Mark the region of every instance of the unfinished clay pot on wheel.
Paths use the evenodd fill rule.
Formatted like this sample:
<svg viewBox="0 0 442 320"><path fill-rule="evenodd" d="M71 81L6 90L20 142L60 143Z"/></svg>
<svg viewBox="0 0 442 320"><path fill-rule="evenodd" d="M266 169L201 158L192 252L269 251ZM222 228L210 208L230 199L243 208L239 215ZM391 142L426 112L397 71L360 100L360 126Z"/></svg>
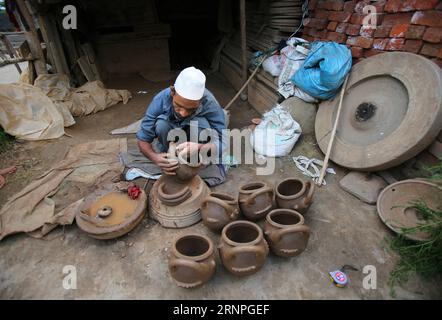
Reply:
<svg viewBox="0 0 442 320"><path fill-rule="evenodd" d="M237 219L239 215L239 208L237 199L236 199L230 195L223 193L211 192L209 196L205 198L203 202L201 207L201 211L203 222L206 226L212 230L216 231L220 231L227 224Z"/></svg>
<svg viewBox="0 0 442 320"><path fill-rule="evenodd" d="M239 220L230 223L223 228L219 248L220 257L225 268L230 272L239 276L245 276L253 274L260 270L264 264L269 251L268 245L263 236L263 232L259 226L249 221Z"/></svg>
<svg viewBox="0 0 442 320"><path fill-rule="evenodd" d="M284 180L277 184L275 192L276 203L279 208L290 209L298 211L304 215L308 209L313 201L313 196L315 189L314 184L310 181L304 182L301 180L294 178L289 178Z"/></svg>
<svg viewBox="0 0 442 320"><path fill-rule="evenodd" d="M171 254L169 261L169 270L172 277L178 286L186 288L192 288L200 286L210 280L215 271L216 265L214 255L214 246L211 240L206 236L195 234L187 234L176 239L172 247Z"/></svg>
<svg viewBox="0 0 442 320"><path fill-rule="evenodd" d="M306 249L310 234L310 228L304 224L304 219L302 215L294 210L286 209L274 209L266 217L266 221L264 227L264 233L272 252L277 255L283 257L293 257L302 253Z"/></svg>
<svg viewBox="0 0 442 320"><path fill-rule="evenodd" d="M274 193L273 189L265 183L261 182L254 182L243 185L239 189L239 204L241 211L248 219L253 220L258 220L264 218L273 208L274 197Z"/></svg>
<svg viewBox="0 0 442 320"><path fill-rule="evenodd" d="M176 206L180 204L186 200L191 197L192 193L190 189L187 185L176 184L161 182L158 188L158 196L161 201L165 204L169 206Z"/></svg>
<svg viewBox="0 0 442 320"><path fill-rule="evenodd" d="M196 154L190 154L183 152L177 153L176 147L175 143L171 143L168 152L168 157L169 159L178 161L178 167L176 171L175 171L177 179L182 182L187 182L193 179L197 175L199 171L202 167L202 156L200 153Z"/></svg>

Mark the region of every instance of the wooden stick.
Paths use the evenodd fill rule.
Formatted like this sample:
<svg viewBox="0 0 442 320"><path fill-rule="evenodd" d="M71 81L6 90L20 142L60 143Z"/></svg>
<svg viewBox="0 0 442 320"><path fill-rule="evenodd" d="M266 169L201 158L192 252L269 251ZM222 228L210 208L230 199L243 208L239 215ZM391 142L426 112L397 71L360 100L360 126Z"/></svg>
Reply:
<svg viewBox="0 0 442 320"><path fill-rule="evenodd" d="M334 141L336 131L340 115L340 113L342 106L343 98L347 83L349 77L348 73L343 84L341 91L339 105L337 111L336 117L329 142L324 160L324 163L322 168L320 174L317 184L318 186L322 186L322 184L324 177L325 176L331 151L332 146Z"/></svg>
<svg viewBox="0 0 442 320"><path fill-rule="evenodd" d="M242 80L241 78L243 84L246 82L247 78L248 61L247 60L247 49L246 28L246 11L245 0L240 0L240 20L241 38L241 42L242 60L241 64L242 70Z"/></svg>
<svg viewBox="0 0 442 320"><path fill-rule="evenodd" d="M239 96L242 92L244 90L255 75L259 69L264 60L266 59L268 55L265 55L261 60L254 71L253 72L248 79L243 85L237 93L226 106L224 109L227 110L230 108L233 103Z"/></svg>
<svg viewBox="0 0 442 320"><path fill-rule="evenodd" d="M0 34L0 38L3 42L11 58L16 60L20 60L20 58L18 57L16 57L16 51L7 37L7 36L1 33ZM18 63L16 62L14 63L16 68L20 75L22 72L22 71Z"/></svg>

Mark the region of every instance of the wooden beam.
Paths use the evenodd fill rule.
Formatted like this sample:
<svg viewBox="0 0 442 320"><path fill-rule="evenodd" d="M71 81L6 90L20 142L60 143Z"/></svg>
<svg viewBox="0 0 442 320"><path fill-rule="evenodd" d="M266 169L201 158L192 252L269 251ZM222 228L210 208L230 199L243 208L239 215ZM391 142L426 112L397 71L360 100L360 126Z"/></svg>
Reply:
<svg viewBox="0 0 442 320"><path fill-rule="evenodd" d="M240 0L240 18L241 40L241 45L242 59L241 68L242 66L241 77L242 83L245 84L247 80L248 71L247 52L247 45L246 24L246 9L245 0ZM246 96L247 93L247 89L246 87L243 91Z"/></svg>
<svg viewBox="0 0 442 320"><path fill-rule="evenodd" d="M40 41L38 37L37 31L35 27L34 22L28 8L23 0L16 0L21 14L25 20L28 26L29 30L28 32L25 32L25 36L28 42L32 55L34 58L34 64L37 74L38 75L43 74L47 74L46 63Z"/></svg>
<svg viewBox="0 0 442 320"><path fill-rule="evenodd" d="M11 58L17 60L17 59L20 60L21 58L16 57L16 51L13 47L8 38L4 34L0 33L0 37L6 48ZM22 71L18 63L17 64L18 60L17 62L13 62L16 68L20 75L22 72Z"/></svg>

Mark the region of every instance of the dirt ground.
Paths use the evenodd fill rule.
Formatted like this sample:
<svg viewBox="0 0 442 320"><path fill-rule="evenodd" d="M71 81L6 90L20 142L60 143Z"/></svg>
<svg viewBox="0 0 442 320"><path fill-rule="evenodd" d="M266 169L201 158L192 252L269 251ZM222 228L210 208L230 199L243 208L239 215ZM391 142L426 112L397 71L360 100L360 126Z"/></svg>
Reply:
<svg viewBox="0 0 442 320"><path fill-rule="evenodd" d="M257 299L391 299L387 280L397 258L385 245L384 239L392 235L379 219L375 206L367 205L340 189L338 182L347 172L333 164L338 175L326 177L328 184L315 193L314 202L306 217L306 223L312 228L312 234L306 251L296 258L282 259L270 254L263 269L256 274L245 278L239 278L230 274L218 263L215 277L202 288L188 290L176 287L169 275L167 266L169 249L175 237L191 230L206 234L218 244L218 236L205 228L201 223L186 229L177 230L165 229L146 217L140 225L127 235L115 240L100 241L89 238L74 225L53 231L46 240L37 240L22 234L10 236L0 242L0 298L5 299ZM120 104L97 114L77 119L77 124L65 130L69 135L53 141L16 143L10 151L0 155L1 167L20 163L17 173L7 177L8 183L0 192L0 204L62 158L66 150L76 144L94 139L110 139L109 131L128 124L142 117L149 102L153 95L169 84L149 82L139 77L114 79L107 83L108 88L129 89L134 95L127 105ZM313 134L302 136L290 156L276 159L276 172L272 175L257 178L273 185L283 177L294 176L306 180L292 162L292 156L301 155L323 158L316 144ZM428 281L414 278L404 286L396 288L397 298L410 299L442 298L441 278ZM234 194L240 184L255 179L255 166L243 166L229 170L228 182L215 188ZM241 128L249 124L251 119L259 115L248 104L239 101L232 108L231 127ZM225 105L235 92L221 76L215 74L208 77L208 87L215 95L221 104ZM328 273L345 265L353 265L359 271L349 271L350 283L345 289L338 288L330 283ZM63 288L63 267L71 264L77 269L77 290L67 290ZM362 269L369 264L376 267L377 289L364 289ZM137 94L142 89L148 94Z"/></svg>

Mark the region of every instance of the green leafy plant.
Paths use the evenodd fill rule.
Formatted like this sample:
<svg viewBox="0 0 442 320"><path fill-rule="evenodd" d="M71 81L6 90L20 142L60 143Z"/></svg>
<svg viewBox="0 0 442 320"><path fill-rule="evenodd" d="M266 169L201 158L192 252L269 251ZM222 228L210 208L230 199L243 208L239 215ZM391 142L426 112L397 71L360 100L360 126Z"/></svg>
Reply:
<svg viewBox="0 0 442 320"><path fill-rule="evenodd" d="M409 228L402 228L400 233L389 241L390 248L399 254L399 260L390 274L389 283L391 290L391 295L395 296L394 286L406 282L414 274L420 275L425 279L442 274L442 213L441 208L431 208L426 204L424 200L420 199L408 204L413 208L422 216L422 223L415 227ZM438 184L442 184L442 158L440 164L427 168L427 170L430 174L430 180ZM407 238L407 235L415 234L424 232L429 237L424 241L416 242Z"/></svg>

